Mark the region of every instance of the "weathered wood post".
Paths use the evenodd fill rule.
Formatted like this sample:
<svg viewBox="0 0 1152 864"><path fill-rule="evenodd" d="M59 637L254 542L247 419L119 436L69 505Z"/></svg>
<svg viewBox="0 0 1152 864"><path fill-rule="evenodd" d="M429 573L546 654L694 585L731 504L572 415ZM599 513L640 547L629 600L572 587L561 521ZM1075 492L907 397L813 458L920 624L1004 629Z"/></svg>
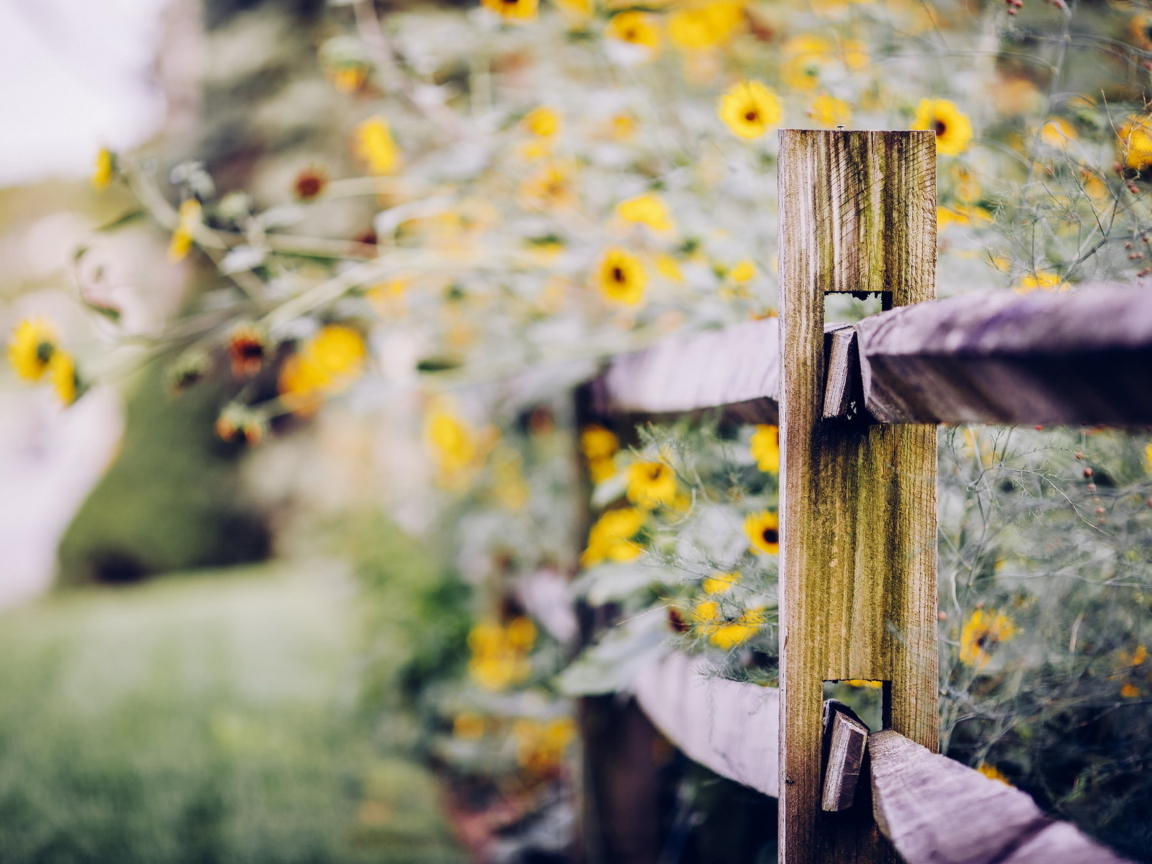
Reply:
<svg viewBox="0 0 1152 864"><path fill-rule="evenodd" d="M897 862L895 853L874 826L865 782L854 807L838 814L821 811L821 731L822 685L825 681L861 679L884 682L884 725L935 751L938 746L936 599L936 426L922 425L883 426L856 420L822 420L825 382L824 303L827 293L884 292L886 308L935 298L936 226L935 142L933 132L864 132L786 130L780 131L779 188L782 383L780 395L782 469L781 570L782 596L780 766L780 862Z"/></svg>

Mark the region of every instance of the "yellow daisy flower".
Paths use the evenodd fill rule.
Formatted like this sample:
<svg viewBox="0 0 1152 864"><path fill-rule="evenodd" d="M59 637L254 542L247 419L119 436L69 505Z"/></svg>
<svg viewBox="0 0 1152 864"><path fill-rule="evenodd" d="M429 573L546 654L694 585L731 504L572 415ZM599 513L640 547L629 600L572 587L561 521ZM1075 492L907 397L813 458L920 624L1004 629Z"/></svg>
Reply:
<svg viewBox="0 0 1152 864"><path fill-rule="evenodd" d="M1152 115L1131 115L1121 126L1118 132L1125 168L1137 171L1142 171L1152 166Z"/></svg>
<svg viewBox="0 0 1152 864"><path fill-rule="evenodd" d="M651 510L662 504L671 504L676 497L677 485L675 474L669 466L662 462L636 462L630 466L627 473L627 499L643 509Z"/></svg>
<svg viewBox="0 0 1152 864"><path fill-rule="evenodd" d="M991 658L990 652L999 644L1013 638L1017 629L1009 617L994 610L975 609L963 626L960 636L960 661L966 665L973 666L979 671L987 665Z"/></svg>
<svg viewBox="0 0 1152 864"><path fill-rule="evenodd" d="M754 263L752 261L745 259L734 265L728 276L732 281L738 284L744 284L755 278L756 270Z"/></svg>
<svg viewBox="0 0 1152 864"><path fill-rule="evenodd" d="M632 507L626 507L605 512L590 529L587 545L581 556L581 565L588 568L607 560L622 562L633 560L641 555L643 550L633 539L643 526L645 518L644 512Z"/></svg>
<svg viewBox="0 0 1152 864"><path fill-rule="evenodd" d="M581 431L581 449L586 458L590 461L601 459L611 459L619 451L619 443L616 435L602 426L596 425L588 425Z"/></svg>
<svg viewBox="0 0 1152 864"><path fill-rule="evenodd" d="M97 189L103 189L109 185L115 174L115 157L108 148L100 148L97 154L95 165L91 181L93 186Z"/></svg>
<svg viewBox="0 0 1152 864"><path fill-rule="evenodd" d="M707 637L715 645L723 650L731 650L756 635L766 621L762 607L756 607L745 611L736 618L723 617L718 602L707 600L697 604L693 613L699 634Z"/></svg>
<svg viewBox="0 0 1152 864"><path fill-rule="evenodd" d="M180 205L178 217L178 224L171 238L168 251L168 258L173 261L179 261L186 257L191 249L196 229L201 224L201 205L197 199L187 199Z"/></svg>
<svg viewBox="0 0 1152 864"><path fill-rule="evenodd" d="M1070 121L1060 117L1051 117L1040 126L1037 134L1041 142L1051 147L1058 148L1066 148L1069 142L1077 139L1078 133Z"/></svg>
<svg viewBox="0 0 1152 864"><path fill-rule="evenodd" d="M705 577L702 581L701 586L704 592L708 594L720 594L725 593L731 589L740 579L739 573L723 572L724 573L715 573L709 577Z"/></svg>
<svg viewBox="0 0 1152 864"><path fill-rule="evenodd" d="M915 130L931 130L935 132L938 153L945 155L958 155L966 150L973 136L971 124L968 117L964 114L950 101L941 99L921 99L911 128Z"/></svg>
<svg viewBox="0 0 1152 864"><path fill-rule="evenodd" d="M520 188L521 203L528 209L545 209L566 207L575 203L577 190L574 170L568 162L553 162L523 182Z"/></svg>
<svg viewBox="0 0 1152 864"><path fill-rule="evenodd" d="M782 46L783 62L781 69L782 80L788 88L801 91L810 91L818 88L822 68L832 60L830 43L820 37L810 36L799 36L791 38Z"/></svg>
<svg viewBox="0 0 1152 864"><path fill-rule="evenodd" d="M384 175L393 173L398 169L400 162L400 152L393 138L387 121L382 116L375 116L363 122L357 126L354 137L356 154L366 165L373 175Z"/></svg>
<svg viewBox="0 0 1152 864"><path fill-rule="evenodd" d="M641 263L637 258L625 250L617 247L607 249L596 268L596 282L600 291L608 300L628 305L636 305L642 301L647 280L647 276Z"/></svg>
<svg viewBox="0 0 1152 864"><path fill-rule="evenodd" d="M58 333L50 323L40 318L22 320L14 329L8 345L8 354L11 365L20 378L33 382L41 380L49 370L53 356L60 350Z"/></svg>
<svg viewBox="0 0 1152 864"><path fill-rule="evenodd" d="M744 20L744 4L735 0L710 0L710 2L696 3L673 12L668 18L668 34L671 41L680 48L688 50L706 50L722 45L731 40Z"/></svg>
<svg viewBox="0 0 1152 864"><path fill-rule="evenodd" d="M655 54L660 46L660 34L650 15L642 12L630 11L620 13L612 17L607 26L605 33L606 37L642 47Z"/></svg>
<svg viewBox="0 0 1152 864"><path fill-rule="evenodd" d="M538 0L481 0L482 6L499 15L507 22L522 22L536 19L538 12Z"/></svg>
<svg viewBox="0 0 1152 864"><path fill-rule="evenodd" d="M469 424L446 409L441 408L431 412L426 420L425 435L443 472L451 473L469 466L479 453L479 446L474 432Z"/></svg>
<svg viewBox="0 0 1152 864"><path fill-rule="evenodd" d="M663 201L655 194L649 193L622 202L617 206L616 211L619 216L627 222L643 224L658 232L666 232L672 230L673 224L667 208Z"/></svg>
<svg viewBox="0 0 1152 864"><path fill-rule="evenodd" d="M658 273L665 278L671 281L679 283L684 281L683 275L678 263L674 257L666 253L662 253L655 258L655 267Z"/></svg>
<svg viewBox="0 0 1152 864"><path fill-rule="evenodd" d="M779 436L778 426L768 425L757 425L750 442L750 451L760 470L769 473L778 473L780 465Z"/></svg>
<svg viewBox="0 0 1152 864"><path fill-rule="evenodd" d="M557 112L545 107L538 107L527 114L521 122L525 129L537 137L550 138L559 134L562 125L560 116Z"/></svg>
<svg viewBox="0 0 1152 864"><path fill-rule="evenodd" d="M783 113L781 101L775 93L759 81L747 80L736 84L722 95L719 105L719 117L733 133L742 138L751 140L760 137L781 120Z"/></svg>
<svg viewBox="0 0 1152 864"><path fill-rule="evenodd" d="M777 513L769 511L759 511L747 515L744 525L744 531L750 542L753 551L758 554L778 554L779 548L779 522Z"/></svg>
<svg viewBox="0 0 1152 864"><path fill-rule="evenodd" d="M851 107L845 100L826 94L821 94L815 98L808 111L809 116L817 123L826 127L831 127L848 124L851 118Z"/></svg>
<svg viewBox="0 0 1152 864"><path fill-rule="evenodd" d="M70 354L62 350L58 350L53 353L49 366L49 373L53 387L60 401L66 406L73 404L77 398L78 386L78 379L75 369L74 361Z"/></svg>

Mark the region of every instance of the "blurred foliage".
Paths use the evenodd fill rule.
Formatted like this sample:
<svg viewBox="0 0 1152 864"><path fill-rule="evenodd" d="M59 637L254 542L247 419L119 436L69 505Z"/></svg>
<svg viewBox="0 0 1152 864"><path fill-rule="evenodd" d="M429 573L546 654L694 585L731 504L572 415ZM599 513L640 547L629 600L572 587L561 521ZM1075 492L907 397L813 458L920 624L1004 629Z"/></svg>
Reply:
<svg viewBox="0 0 1152 864"><path fill-rule="evenodd" d="M373 754L348 694L355 655L347 620L351 610L333 585L295 574L265 570L183 577L107 595L78 590L25 610L6 613L0 639L0 859L7 864L196 864L317 862L412 864L463 861L448 835L430 776L391 740L391 751Z"/></svg>
<svg viewBox="0 0 1152 864"><path fill-rule="evenodd" d="M140 373L138 387L129 401L125 435L119 456L76 515L59 546L60 580L67 585L86 581L131 582L153 573L262 560L269 552L270 536L263 520L244 499L234 467L243 447L223 442L212 432L222 388L209 385L175 397L165 387L163 366L154 363Z"/></svg>

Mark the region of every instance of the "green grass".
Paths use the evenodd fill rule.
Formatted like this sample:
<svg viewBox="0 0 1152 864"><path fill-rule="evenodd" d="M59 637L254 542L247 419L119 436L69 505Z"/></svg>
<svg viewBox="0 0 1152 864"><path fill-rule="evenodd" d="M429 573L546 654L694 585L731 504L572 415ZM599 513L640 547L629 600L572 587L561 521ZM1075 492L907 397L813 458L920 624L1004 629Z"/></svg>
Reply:
<svg viewBox="0 0 1152 864"><path fill-rule="evenodd" d="M448 835L430 775L402 755L380 757L356 711L358 670L357 631L350 588L331 574L271 568L173 578L130 588L73 590L28 608L0 615L0 864L106 862L118 864L191 864L287 862L455 862L463 860Z"/></svg>

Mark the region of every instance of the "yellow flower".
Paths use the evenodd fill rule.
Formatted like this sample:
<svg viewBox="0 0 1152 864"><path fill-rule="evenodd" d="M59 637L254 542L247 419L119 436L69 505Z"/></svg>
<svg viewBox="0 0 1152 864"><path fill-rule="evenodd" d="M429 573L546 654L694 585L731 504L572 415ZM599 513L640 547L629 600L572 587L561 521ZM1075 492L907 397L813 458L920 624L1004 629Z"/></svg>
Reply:
<svg viewBox="0 0 1152 864"><path fill-rule="evenodd" d="M683 282L684 278L677 261L670 255L663 253L656 257L655 262L655 266L658 273L665 278L675 282Z"/></svg>
<svg viewBox="0 0 1152 864"><path fill-rule="evenodd" d="M979 773L988 778L1003 783L1007 785L1011 785L1008 780L1006 775L994 766L987 763L982 762L976 769Z"/></svg>
<svg viewBox="0 0 1152 864"><path fill-rule="evenodd" d="M1051 147L1058 148L1066 148L1069 142L1077 139L1078 135L1074 126L1066 119L1059 117L1051 117L1042 124L1037 133L1040 141Z"/></svg>
<svg viewBox="0 0 1152 864"><path fill-rule="evenodd" d="M1152 15L1146 12L1134 14L1129 23L1129 30L1133 44L1145 51L1152 51Z"/></svg>
<svg viewBox="0 0 1152 864"><path fill-rule="evenodd" d="M851 107L846 101L827 94L821 94L815 98L808 111L809 116L822 126L828 127L848 124L851 118Z"/></svg>
<svg viewBox="0 0 1152 864"><path fill-rule="evenodd" d="M750 451L760 470L769 473L778 473L780 465L779 436L778 426L768 425L757 425L750 442Z"/></svg>
<svg viewBox="0 0 1152 864"><path fill-rule="evenodd" d="M497 501L507 509L516 512L521 511L529 502L531 495L531 489L523 474L520 456L516 451L510 448L501 447L492 456L493 492Z"/></svg>
<svg viewBox="0 0 1152 864"><path fill-rule="evenodd" d="M197 199L187 199L180 205L178 217L178 224L171 238L168 253L169 260L179 261L186 257L191 248L195 232L201 221L201 205Z"/></svg>
<svg viewBox="0 0 1152 864"><path fill-rule="evenodd" d="M601 292L608 300L628 305L636 305L642 301L647 280L647 276L639 260L633 255L618 247L611 247L605 251L596 269L596 282Z"/></svg>
<svg viewBox="0 0 1152 864"><path fill-rule="evenodd" d="M541 209L567 207L576 201L576 188L573 168L568 162L553 162L521 184L520 191L523 205L530 209Z"/></svg>
<svg viewBox="0 0 1152 864"><path fill-rule="evenodd" d="M638 462L629 466L628 473L627 499L642 508L650 510L662 504L671 504L677 494L677 484L675 474L669 466L661 462Z"/></svg>
<svg viewBox="0 0 1152 864"><path fill-rule="evenodd" d="M468 636L468 645L472 653L468 665L469 673L478 685L485 689L496 691L524 682L531 674L530 650L535 640L535 629L528 620L518 618L509 623L507 629L494 621L480 622L473 627ZM519 621L525 621L531 630L514 626Z"/></svg>
<svg viewBox="0 0 1152 864"><path fill-rule="evenodd" d="M853 687L872 689L879 689L883 686L883 681L862 679L848 679L842 682Z"/></svg>
<svg viewBox="0 0 1152 864"><path fill-rule="evenodd" d="M813 36L798 36L788 40L782 47L784 61L781 68L782 79L787 87L801 91L810 91L816 89L819 84L821 71L831 60L831 45L824 39Z"/></svg>
<svg viewBox="0 0 1152 864"><path fill-rule="evenodd" d="M967 116L960 112L951 101L940 99L921 99L912 128L916 130L931 130L935 132L938 153L945 155L958 155L966 150L973 134L971 124Z"/></svg>
<svg viewBox="0 0 1152 864"><path fill-rule="evenodd" d="M561 717L546 723L522 718L515 721L512 727L512 736L516 743L517 761L520 767L532 774L546 776L554 775L559 770L565 753L575 737L576 729L573 720L567 717Z"/></svg>
<svg viewBox="0 0 1152 864"><path fill-rule="evenodd" d="M668 19L669 38L678 47L689 50L704 50L722 45L731 40L744 20L744 4L735 0L709 0L709 2L695 3L672 13Z"/></svg>
<svg viewBox="0 0 1152 864"><path fill-rule="evenodd" d="M655 231L664 232L672 230L673 226L667 207L657 195L649 193L621 202L617 207L617 213L623 220L633 223L644 224Z"/></svg>
<svg viewBox="0 0 1152 864"><path fill-rule="evenodd" d="M660 35L658 30L652 22L651 16L642 12L631 11L620 13L612 17L607 26L605 33L607 37L638 46L647 49L654 54L660 48Z"/></svg>
<svg viewBox="0 0 1152 864"><path fill-rule="evenodd" d="M355 129L355 153L366 165L373 175L386 175L396 171L400 163L400 152L393 138L387 121L382 116L375 116L363 122Z"/></svg>
<svg viewBox="0 0 1152 864"><path fill-rule="evenodd" d="M781 102L776 94L759 81L747 80L736 84L722 95L719 105L719 117L737 136L747 139L754 139L761 136L781 120L783 113Z"/></svg>
<svg viewBox="0 0 1152 864"><path fill-rule="evenodd" d="M14 329L8 345L8 354L11 365L20 378L33 382L41 380L49 370L53 356L59 351L59 338L56 330L49 322L38 318L22 320Z"/></svg>
<svg viewBox="0 0 1152 864"><path fill-rule="evenodd" d="M963 626L960 637L960 661L966 665L973 666L979 671L986 667L991 658L990 652L1000 643L1008 641L1014 637L1017 628L1010 618L993 610L975 609Z"/></svg>
<svg viewBox="0 0 1152 864"><path fill-rule="evenodd" d="M628 507L605 512L590 529L587 546L581 557L582 566L589 567L607 560L623 562L633 560L641 555L643 550L633 539L644 524L645 516L643 512L633 507Z"/></svg>
<svg viewBox="0 0 1152 864"><path fill-rule="evenodd" d="M349 94L359 92L366 83L368 70L366 66L353 64L341 66L328 71L327 76L338 91Z"/></svg>
<svg viewBox="0 0 1152 864"><path fill-rule="evenodd" d="M521 22L536 19L538 12L538 0L481 0L482 6L498 14L507 22Z"/></svg>
<svg viewBox="0 0 1152 864"><path fill-rule="evenodd" d="M618 113L611 118L610 125L611 138L621 141L629 140L635 135L637 127L637 122L632 115L625 113Z"/></svg>
<svg viewBox="0 0 1152 864"><path fill-rule="evenodd" d="M577 18L586 18L592 15L594 8L592 0L555 0L557 6L564 12Z"/></svg>
<svg viewBox="0 0 1152 864"><path fill-rule="evenodd" d="M737 263L728 274L729 278L734 282L738 284L744 284L752 280L756 274L756 268L752 261L746 259Z"/></svg>
<svg viewBox="0 0 1152 864"><path fill-rule="evenodd" d="M1126 683L1120 688L1119 695L1123 698L1137 698L1141 696L1141 689L1130 683Z"/></svg>
<svg viewBox="0 0 1152 864"><path fill-rule="evenodd" d="M477 457L479 449L475 434L470 425L444 408L439 408L430 412L426 422L425 434L443 473L452 473L469 466Z"/></svg>
<svg viewBox="0 0 1152 864"><path fill-rule="evenodd" d="M1125 166L1130 169L1137 171L1142 171L1152 166L1152 115L1132 115L1121 126L1118 133Z"/></svg>
<svg viewBox="0 0 1152 864"><path fill-rule="evenodd" d="M100 148L97 154L94 170L91 181L95 189L102 189L108 186L114 176L115 170L115 160L113 154L106 148Z"/></svg>
<svg viewBox="0 0 1152 864"><path fill-rule="evenodd" d="M709 577L705 577L702 581L701 586L705 593L710 594L721 594L729 591L740 579L739 573L723 572L718 572Z"/></svg>
<svg viewBox="0 0 1152 864"><path fill-rule="evenodd" d="M279 387L282 402L293 411L306 414L309 408L315 408L324 395L345 389L363 372L367 355L367 347L363 337L358 331L345 325L326 325L295 354L286 360L279 376Z"/></svg>
<svg viewBox="0 0 1152 864"><path fill-rule="evenodd" d="M973 204L981 198L981 187L976 177L966 168L960 166L956 172L957 180L955 189L956 199L965 204Z"/></svg>
<svg viewBox="0 0 1152 864"><path fill-rule="evenodd" d="M617 437L610 430L598 425L588 425L581 431L581 450L589 461L604 459L610 459L619 451L619 443Z"/></svg>
<svg viewBox="0 0 1152 864"><path fill-rule="evenodd" d="M394 279L387 282L375 284L367 291L366 295L377 311L382 317L395 318L403 317L407 309L405 299L408 288L408 282L404 279Z"/></svg>
<svg viewBox="0 0 1152 864"><path fill-rule="evenodd" d="M991 214L986 209L979 207L949 207L937 206L937 227L938 233L942 233L953 224L963 226L971 225L975 223L991 221Z"/></svg>
<svg viewBox="0 0 1152 864"><path fill-rule="evenodd" d="M1051 293L1067 290L1067 285L1058 274L1052 271L1041 270L1024 276L1013 290L1017 293L1024 294L1039 290Z"/></svg>
<svg viewBox="0 0 1152 864"><path fill-rule="evenodd" d="M777 554L779 550L779 523L777 513L769 511L758 511L747 515L744 525L744 531L750 542L753 551L758 554Z"/></svg>
<svg viewBox="0 0 1152 864"><path fill-rule="evenodd" d="M58 350L53 353L49 366L50 377L54 389L61 402L66 406L71 405L76 399L78 382L73 359L70 354L62 350Z"/></svg>
<svg viewBox="0 0 1152 864"><path fill-rule="evenodd" d="M533 135L544 138L550 138L559 134L561 127L561 117L554 111L545 107L539 107L526 114L521 123Z"/></svg>
<svg viewBox="0 0 1152 864"><path fill-rule="evenodd" d="M866 67L870 59L866 45L861 40L845 40L841 46L840 55L847 67L853 71L858 71Z"/></svg>
<svg viewBox="0 0 1152 864"><path fill-rule="evenodd" d="M458 738L474 740L482 737L485 729L484 718L479 714L472 712L462 712L453 719L453 735Z"/></svg>
<svg viewBox="0 0 1152 864"><path fill-rule="evenodd" d="M718 603L714 601L701 601L695 608L693 615L698 624L698 631L702 635L708 637L712 643L723 650L730 650L756 635L760 629L766 622L762 606L746 610L736 618L723 617Z"/></svg>

